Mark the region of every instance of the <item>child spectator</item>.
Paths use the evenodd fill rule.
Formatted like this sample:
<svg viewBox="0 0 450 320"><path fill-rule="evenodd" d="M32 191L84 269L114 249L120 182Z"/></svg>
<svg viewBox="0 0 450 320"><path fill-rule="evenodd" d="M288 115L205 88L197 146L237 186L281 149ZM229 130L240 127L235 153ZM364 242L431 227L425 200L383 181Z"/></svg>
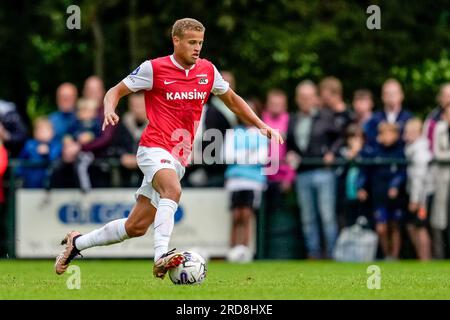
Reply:
<svg viewBox="0 0 450 320"><path fill-rule="evenodd" d="M344 225L347 226L353 225L356 221L357 217L361 215L365 215L364 209L357 197L358 185L357 185L360 168L351 162L358 159L364 147L365 140L363 130L358 124L350 124L346 131L345 145L339 151L339 156L350 162L343 174L345 178L345 210Z"/></svg>
<svg viewBox="0 0 450 320"><path fill-rule="evenodd" d="M355 114L356 122L365 132L368 121L370 120L373 114L372 110L374 106L373 96L370 90L364 89L359 89L354 92L353 99L352 103Z"/></svg>
<svg viewBox="0 0 450 320"><path fill-rule="evenodd" d="M396 164L381 164L368 167L364 167L361 171L358 180L358 199L362 201L366 201L369 195L367 190L371 190L370 196L372 201L376 226L376 230L379 236L382 249L386 259L389 260L398 259L400 250L401 242L399 223L403 214L401 199L402 190L406 179L406 172L403 166ZM400 140L400 129L398 125L394 123L381 122L378 128L377 145L362 154L364 158L369 158L373 159L377 158L393 160L400 160L404 159L404 154L402 144Z"/></svg>
<svg viewBox="0 0 450 320"><path fill-rule="evenodd" d="M61 154L61 144L55 137L52 125L48 118L43 117L35 119L34 126L33 138L27 141L19 156L20 159L34 161L53 161L59 158ZM23 179L23 188L44 188L48 178L48 167L19 167L17 172Z"/></svg>
<svg viewBox="0 0 450 320"><path fill-rule="evenodd" d="M97 116L98 111L97 109L98 105L96 101L91 99L85 99L83 98L78 100L77 107L77 114L76 112L77 119L74 125L69 132L76 141L82 145L89 143L101 135L101 124Z"/></svg>
<svg viewBox="0 0 450 320"><path fill-rule="evenodd" d="M226 163L229 165L225 172L225 176L226 180L225 187L231 194L231 208L233 216L232 220L231 249L229 257L234 256L233 251L239 250L243 246L247 248L244 251L243 255L248 257L251 231L251 222L256 210L260 207L261 195L266 185L266 177L263 173L263 166L267 160L268 146L268 140L254 127L247 127L243 125L239 125L232 131L227 132L224 149Z"/></svg>
<svg viewBox="0 0 450 320"><path fill-rule="evenodd" d="M80 145L82 150L82 146L89 144L101 135L101 123L98 117L98 100L81 98L77 103L77 111L76 113L77 119L73 127L69 131L70 135L66 136L63 141L63 160L67 162L74 162L76 159L75 167L80 185L81 189L86 192L92 188L91 178L89 172L90 167L95 157L91 151L80 151ZM72 149L77 151L75 152L71 152Z"/></svg>
<svg viewBox="0 0 450 320"><path fill-rule="evenodd" d="M428 196L430 193L430 182L428 169L428 165L432 158L427 138L422 135L422 121L417 118L412 118L406 124L404 134L404 139L406 143L405 154L409 164L407 168L407 190L409 197L407 228L416 251L417 257L421 260L429 260L431 257L431 243L427 228L427 211Z"/></svg>

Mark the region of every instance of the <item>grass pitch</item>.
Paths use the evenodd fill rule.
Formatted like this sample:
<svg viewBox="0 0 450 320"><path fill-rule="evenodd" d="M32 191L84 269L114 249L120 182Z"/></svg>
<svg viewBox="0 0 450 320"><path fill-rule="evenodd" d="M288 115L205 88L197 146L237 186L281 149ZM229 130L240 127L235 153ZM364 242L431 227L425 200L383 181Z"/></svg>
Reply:
<svg viewBox="0 0 450 320"><path fill-rule="evenodd" d="M172 299L256 299L432 299L450 299L450 261L431 262L425 263L408 261L396 262L374 262L381 270L381 288L369 290L367 286L368 278L367 267L371 264L356 264L329 262L289 261L269 261L255 262L247 265L231 264L220 261L213 261L208 264L208 273L204 284L195 286L177 286L172 284L168 278L162 281L152 277L152 262L145 260L82 260L75 260L72 264L80 267L81 275L81 288L77 290L68 290L66 283L71 274L57 276L53 270L53 261L15 260L0 260L0 299Z"/></svg>

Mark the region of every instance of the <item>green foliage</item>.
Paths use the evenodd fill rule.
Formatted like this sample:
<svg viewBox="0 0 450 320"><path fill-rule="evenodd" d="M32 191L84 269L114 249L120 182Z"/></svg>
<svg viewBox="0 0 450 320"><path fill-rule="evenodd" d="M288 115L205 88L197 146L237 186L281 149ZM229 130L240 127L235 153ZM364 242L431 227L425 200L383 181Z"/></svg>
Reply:
<svg viewBox="0 0 450 320"><path fill-rule="evenodd" d="M293 90L298 82L308 78L318 82L322 76L333 75L343 79L346 99L350 101L353 90L363 87L370 88L378 97L381 83L390 76L398 77L403 83L407 94L406 106L422 114L433 103L437 87L441 82L449 79L448 59L450 12L447 0L438 0L427 3L420 0L410 1L369 0L365 1L333 0L236 0L216 1L200 0L156 1L120 0L98 1L81 0L75 3L69 0L25 0L21 6L12 2L2 2L0 10L0 45L2 49L2 72L0 76L0 96L17 102L24 109L28 105L28 111L54 109L54 93L57 85L65 81L74 82L81 91L84 79L95 72L103 74L106 85L111 86L119 81L143 60L171 53L172 47L170 36L171 26L176 19L188 16L199 19L207 28L203 56L213 61L219 69L228 69L236 73L238 92L244 96L258 96L263 98L267 88L278 87L285 89L293 102ZM67 30L66 25L66 7L76 3L81 9L81 30ZM367 30L367 7L373 3L381 7L381 30Z"/></svg>
<svg viewBox="0 0 450 320"><path fill-rule="evenodd" d="M409 84L407 95L414 100L418 100L422 97L433 97L438 91L441 84L446 82L450 82L450 54L447 50L443 50L440 56L436 60L430 59L426 59L421 63L416 65L403 67L394 66L391 70L391 73L398 78L401 82ZM425 105L422 110L426 111L432 109L434 106L434 101L430 100L430 104Z"/></svg>

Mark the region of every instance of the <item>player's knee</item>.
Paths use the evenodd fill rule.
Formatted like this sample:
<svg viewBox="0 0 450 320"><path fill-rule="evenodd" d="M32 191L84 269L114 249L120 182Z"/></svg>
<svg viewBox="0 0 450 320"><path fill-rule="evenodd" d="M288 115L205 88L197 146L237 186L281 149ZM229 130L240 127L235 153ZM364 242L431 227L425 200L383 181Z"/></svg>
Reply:
<svg viewBox="0 0 450 320"><path fill-rule="evenodd" d="M181 195L181 186L177 185L172 185L174 186L170 186L161 191L161 198L164 198L172 200L178 203L180 199Z"/></svg>

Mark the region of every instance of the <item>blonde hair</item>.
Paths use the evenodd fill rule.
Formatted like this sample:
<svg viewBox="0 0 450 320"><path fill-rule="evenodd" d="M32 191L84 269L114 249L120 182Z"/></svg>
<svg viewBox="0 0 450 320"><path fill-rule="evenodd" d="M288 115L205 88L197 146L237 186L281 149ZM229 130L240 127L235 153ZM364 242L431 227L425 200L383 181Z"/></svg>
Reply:
<svg viewBox="0 0 450 320"><path fill-rule="evenodd" d="M77 102L77 110L96 109L97 109L98 105L97 101L96 101L92 99L80 98Z"/></svg>
<svg viewBox="0 0 450 320"><path fill-rule="evenodd" d="M184 19L180 19L175 22L172 28L172 37L176 36L181 37L183 37L185 31L189 31L187 30L193 31L204 32L205 28L202 24L202 23L197 20L190 18L182 18Z"/></svg>
<svg viewBox="0 0 450 320"><path fill-rule="evenodd" d="M413 118L409 120L408 120L405 125L405 128L411 127L415 127L416 128L420 131L422 130L423 121L419 118Z"/></svg>
<svg viewBox="0 0 450 320"><path fill-rule="evenodd" d="M382 133L386 131L391 131L397 133L401 132L399 127L398 124L385 122L381 122L378 126L378 133Z"/></svg>
<svg viewBox="0 0 450 320"><path fill-rule="evenodd" d="M44 116L39 116L41 117L37 117L33 122L33 126L35 130L39 125L48 125L52 127L53 129L53 126L51 122L48 117Z"/></svg>

